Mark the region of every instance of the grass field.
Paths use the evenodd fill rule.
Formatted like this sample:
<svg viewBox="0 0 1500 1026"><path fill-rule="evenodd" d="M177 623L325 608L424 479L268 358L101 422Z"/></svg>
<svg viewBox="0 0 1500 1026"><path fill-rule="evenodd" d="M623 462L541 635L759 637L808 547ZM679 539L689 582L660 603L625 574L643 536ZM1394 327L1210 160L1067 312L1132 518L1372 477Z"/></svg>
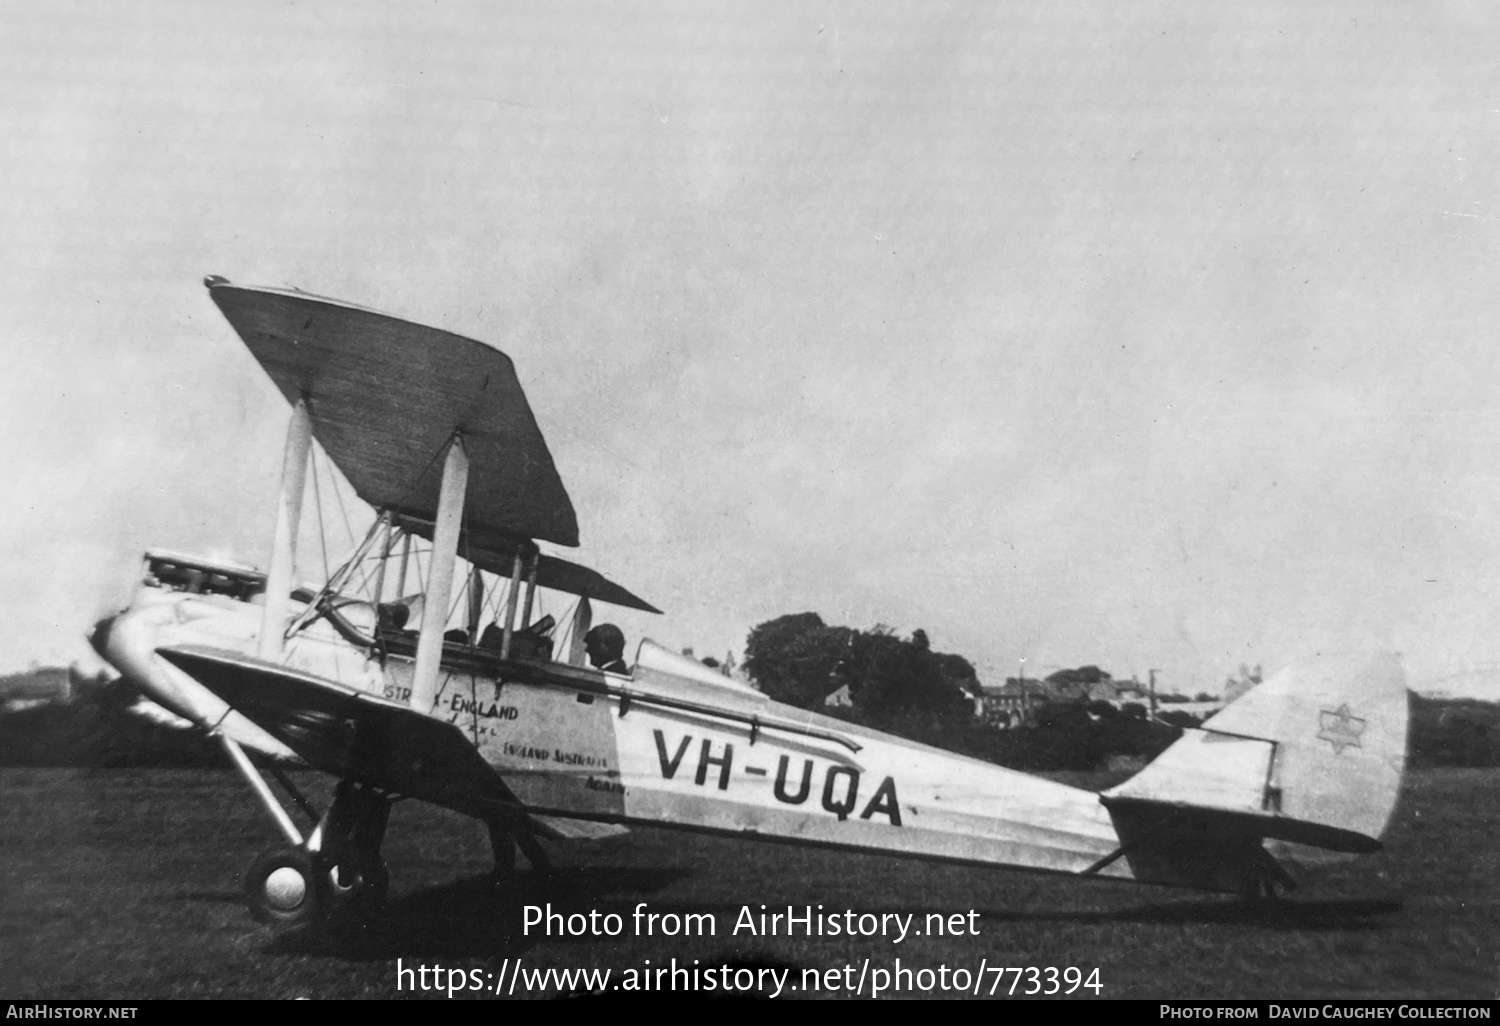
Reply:
<svg viewBox="0 0 1500 1026"><path fill-rule="evenodd" d="M397 806L385 850L393 873L392 904L372 923L322 932L278 932L251 920L240 897L240 876L253 854L277 839L237 778L227 771L0 769L0 997L378 997L396 997L396 961L494 973L518 957L526 967L637 969L667 963L792 968L791 983L804 968L902 967L1057 966L1098 967L1103 997L1495 997L1500 981L1500 770L1435 769L1412 772L1384 852L1325 870L1285 902L1253 907L1231 897L984 869L943 866L649 830L595 843L547 842L558 866L550 880L522 869L513 893L497 894L487 881L488 843L480 824L411 802ZM760 938L729 933L743 905L808 906L865 913L977 913L978 936ZM620 913L626 928L619 938L523 936L522 905L550 901L556 911ZM714 913L719 928L713 937L632 937L630 912L642 901L655 913Z"/></svg>

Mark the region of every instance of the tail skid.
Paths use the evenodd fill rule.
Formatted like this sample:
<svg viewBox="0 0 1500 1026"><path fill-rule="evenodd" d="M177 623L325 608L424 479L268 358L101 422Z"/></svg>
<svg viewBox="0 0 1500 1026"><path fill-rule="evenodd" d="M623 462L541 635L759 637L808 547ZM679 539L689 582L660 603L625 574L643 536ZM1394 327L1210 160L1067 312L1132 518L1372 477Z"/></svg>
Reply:
<svg viewBox="0 0 1500 1026"><path fill-rule="evenodd" d="M1408 706L1404 676L1394 655L1384 654L1360 661L1329 658L1281 671L1181 738L1135 777L1100 795L1114 821L1134 877L1155 882L1246 891L1252 882L1286 877L1263 848L1268 838L1343 852L1377 851L1399 794L1405 764Z"/></svg>

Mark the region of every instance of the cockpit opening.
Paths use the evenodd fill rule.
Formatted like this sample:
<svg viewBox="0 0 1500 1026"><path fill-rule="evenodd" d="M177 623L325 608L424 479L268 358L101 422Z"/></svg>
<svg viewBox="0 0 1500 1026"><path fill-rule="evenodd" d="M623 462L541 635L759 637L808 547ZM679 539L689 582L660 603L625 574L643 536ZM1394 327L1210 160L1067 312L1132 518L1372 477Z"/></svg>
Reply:
<svg viewBox="0 0 1500 1026"><path fill-rule="evenodd" d="M517 630L512 634L510 655L514 658L548 661L552 659L554 640L552 636L556 625L555 618L548 613L526 628ZM479 638L479 647L499 652L503 645L504 627L497 621L486 627Z"/></svg>

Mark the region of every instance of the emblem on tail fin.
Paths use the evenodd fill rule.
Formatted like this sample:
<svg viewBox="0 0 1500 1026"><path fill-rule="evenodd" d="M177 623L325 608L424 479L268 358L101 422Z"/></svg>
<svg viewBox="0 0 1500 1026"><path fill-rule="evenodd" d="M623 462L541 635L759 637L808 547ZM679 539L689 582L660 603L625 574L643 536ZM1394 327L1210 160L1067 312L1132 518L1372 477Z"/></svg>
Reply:
<svg viewBox="0 0 1500 1026"><path fill-rule="evenodd" d="M1330 743L1335 753L1340 755L1345 748L1354 747L1362 747L1360 739L1366 728L1366 720L1353 716L1347 702L1342 704L1335 710L1324 710L1319 713L1320 721L1320 729L1317 738Z"/></svg>

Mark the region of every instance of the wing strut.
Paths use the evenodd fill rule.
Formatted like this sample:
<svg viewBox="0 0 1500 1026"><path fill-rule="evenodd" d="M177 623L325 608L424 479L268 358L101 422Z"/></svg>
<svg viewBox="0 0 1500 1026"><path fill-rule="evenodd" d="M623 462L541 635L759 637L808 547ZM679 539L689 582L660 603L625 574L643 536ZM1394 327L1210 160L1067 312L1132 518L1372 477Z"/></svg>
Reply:
<svg viewBox="0 0 1500 1026"><path fill-rule="evenodd" d="M510 578L508 597L505 608L506 621L503 630L500 658L505 659L509 658L511 644L514 632L518 595L523 566L523 554L518 550L514 557L514 564Z"/></svg>
<svg viewBox="0 0 1500 1026"><path fill-rule="evenodd" d="M271 558L266 584L265 602L257 652L260 658L269 661L280 661L292 587L296 547L311 439L311 422L305 400L299 399L293 406L286 437L283 467L277 503Z"/></svg>
<svg viewBox="0 0 1500 1026"><path fill-rule="evenodd" d="M589 598L585 595L579 597L571 627L570 642L567 660L569 665L581 667L585 665L586 649L583 639L590 629L592 622L592 610Z"/></svg>
<svg viewBox="0 0 1500 1026"><path fill-rule="evenodd" d="M374 601L377 606L384 601L385 581L387 566L389 562L394 541L394 527L388 515L382 514L380 518L384 523L383 539L381 545L381 555L377 568L376 578L374 586Z"/></svg>
<svg viewBox="0 0 1500 1026"><path fill-rule="evenodd" d="M469 461L461 435L455 434L449 444L443 467L424 610L418 642L410 703L411 708L425 714L432 710L437 692L437 679L439 671L468 477Z"/></svg>

